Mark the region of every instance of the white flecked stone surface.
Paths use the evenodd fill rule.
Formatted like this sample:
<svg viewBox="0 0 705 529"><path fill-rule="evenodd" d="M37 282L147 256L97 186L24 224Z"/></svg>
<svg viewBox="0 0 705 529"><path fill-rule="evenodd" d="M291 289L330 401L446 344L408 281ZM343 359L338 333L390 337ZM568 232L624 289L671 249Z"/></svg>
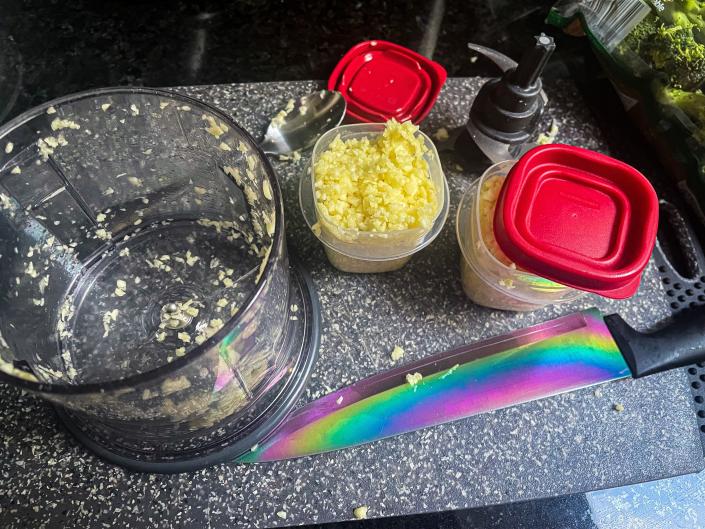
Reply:
<svg viewBox="0 0 705 529"><path fill-rule="evenodd" d="M62 429L48 405L9 387L0 386L0 528L15 529L120 527L197 528L265 527L351 519L354 507L369 505L369 518L488 505L616 486L702 470L702 453L685 373L678 371L636 381L630 380L606 384L598 395L588 389L339 452L306 459L258 465L223 465L184 475L136 475L110 465L89 454ZM443 160L451 192L451 213L441 236L399 272L372 276L341 274L327 263L322 247L305 226L298 207L297 180L308 155L298 163L273 161L284 187L289 249L312 273L324 312L320 357L304 398L308 400L391 366L389 353L395 344L404 347L408 361L455 346L537 323L577 309L596 306L605 312L618 312L635 326L645 329L671 314L653 265L648 268L638 294L632 300L616 302L592 297L567 305L523 315L478 308L465 298L460 287L454 213L462 192L478 173L458 173L452 161ZM229 113L259 139L271 115L289 99L320 88L314 81L183 88L184 92L212 103ZM558 140L600 150L604 145L571 84L564 81L546 86L551 102L549 112L561 125ZM450 79L423 128L429 132L462 124L481 79ZM625 405L621 414L612 409L615 402ZM286 511L286 521L278 517L276 511Z"/></svg>

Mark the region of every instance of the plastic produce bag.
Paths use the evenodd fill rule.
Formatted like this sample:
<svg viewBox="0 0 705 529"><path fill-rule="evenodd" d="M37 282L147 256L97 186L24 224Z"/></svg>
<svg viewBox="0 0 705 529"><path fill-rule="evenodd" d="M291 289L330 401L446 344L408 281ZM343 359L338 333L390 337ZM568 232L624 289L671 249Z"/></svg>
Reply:
<svg viewBox="0 0 705 529"><path fill-rule="evenodd" d="M554 5L548 17L548 22L563 29L566 33L586 35L611 80L618 90L627 110L657 149L662 159L705 222L705 107L705 0L561 0Z"/></svg>

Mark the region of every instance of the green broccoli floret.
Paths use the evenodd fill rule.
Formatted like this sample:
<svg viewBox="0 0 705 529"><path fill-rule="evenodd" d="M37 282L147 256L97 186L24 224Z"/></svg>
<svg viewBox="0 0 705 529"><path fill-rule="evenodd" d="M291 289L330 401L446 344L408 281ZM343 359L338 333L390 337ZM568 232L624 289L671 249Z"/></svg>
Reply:
<svg viewBox="0 0 705 529"><path fill-rule="evenodd" d="M680 25L667 26L662 25L643 41L638 49L639 55L656 69L666 75L668 84L676 88L689 89L697 89L705 80L705 45L696 41L693 34L692 27L684 27Z"/></svg>
<svg viewBox="0 0 705 529"><path fill-rule="evenodd" d="M658 17L650 15L636 25L623 41L621 45L625 48L632 50L641 55L641 46L645 43L649 42L651 38L657 31L660 26Z"/></svg>
<svg viewBox="0 0 705 529"><path fill-rule="evenodd" d="M701 0L681 0L681 6L683 10L688 16L695 15L701 15L705 14L705 3Z"/></svg>
<svg viewBox="0 0 705 529"><path fill-rule="evenodd" d="M686 27L689 23L696 39L700 42L705 42L705 1L701 0L680 0L680 6L681 11L674 11L678 13L674 18L674 23L679 24ZM684 17L689 22L685 23Z"/></svg>
<svg viewBox="0 0 705 529"><path fill-rule="evenodd" d="M705 95L700 90L691 92L673 88L664 87L661 93L661 102L674 105L684 112L693 122L697 127L694 137L701 143L705 143Z"/></svg>
<svg viewBox="0 0 705 529"><path fill-rule="evenodd" d="M674 10L670 13L670 17L673 25L685 29L691 29L695 24L690 18L686 12Z"/></svg>
<svg viewBox="0 0 705 529"><path fill-rule="evenodd" d="M664 88L662 94L666 97L668 101L682 109L687 114L701 124L705 125L705 93L698 91L691 92L675 88Z"/></svg>
<svg viewBox="0 0 705 529"><path fill-rule="evenodd" d="M705 82L705 43L705 6L705 0L674 0L664 14L657 16L653 11L633 29L620 45L619 50L626 60L635 53L648 65L665 76L670 86L687 90L695 90Z"/></svg>

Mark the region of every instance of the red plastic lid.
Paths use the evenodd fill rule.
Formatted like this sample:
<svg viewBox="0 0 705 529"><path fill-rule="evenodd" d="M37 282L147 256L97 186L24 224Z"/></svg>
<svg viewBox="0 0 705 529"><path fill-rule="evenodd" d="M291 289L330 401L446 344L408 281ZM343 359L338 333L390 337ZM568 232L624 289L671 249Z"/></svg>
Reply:
<svg viewBox="0 0 705 529"><path fill-rule="evenodd" d="M639 286L641 274L651 255L655 242L658 224L658 199L652 186L643 175L631 166L605 155L572 146L553 144L534 148L528 152L513 166L504 183L495 211L494 232L501 249L520 267L527 271L562 284L608 297L620 299L633 295Z"/></svg>
<svg viewBox="0 0 705 529"><path fill-rule="evenodd" d="M357 120L364 122L381 122L394 118L400 121L410 120L417 124L427 116L436 100L447 75L445 69L439 64L411 50L393 43L379 40L361 42L349 50L334 69L328 81L328 89L340 91L347 102L347 114Z"/></svg>

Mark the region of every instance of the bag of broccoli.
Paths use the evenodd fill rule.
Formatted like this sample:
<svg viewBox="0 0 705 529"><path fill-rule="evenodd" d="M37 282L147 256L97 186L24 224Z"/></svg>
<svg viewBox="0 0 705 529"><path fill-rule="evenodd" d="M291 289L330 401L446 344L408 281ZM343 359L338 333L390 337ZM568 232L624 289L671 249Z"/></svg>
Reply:
<svg viewBox="0 0 705 529"><path fill-rule="evenodd" d="M647 136L657 148L662 158L705 221L705 114L705 95L702 90L705 83L705 0L559 0L548 15L548 22L564 29L566 33L587 35L609 77L616 86L629 113L641 125Z"/></svg>

